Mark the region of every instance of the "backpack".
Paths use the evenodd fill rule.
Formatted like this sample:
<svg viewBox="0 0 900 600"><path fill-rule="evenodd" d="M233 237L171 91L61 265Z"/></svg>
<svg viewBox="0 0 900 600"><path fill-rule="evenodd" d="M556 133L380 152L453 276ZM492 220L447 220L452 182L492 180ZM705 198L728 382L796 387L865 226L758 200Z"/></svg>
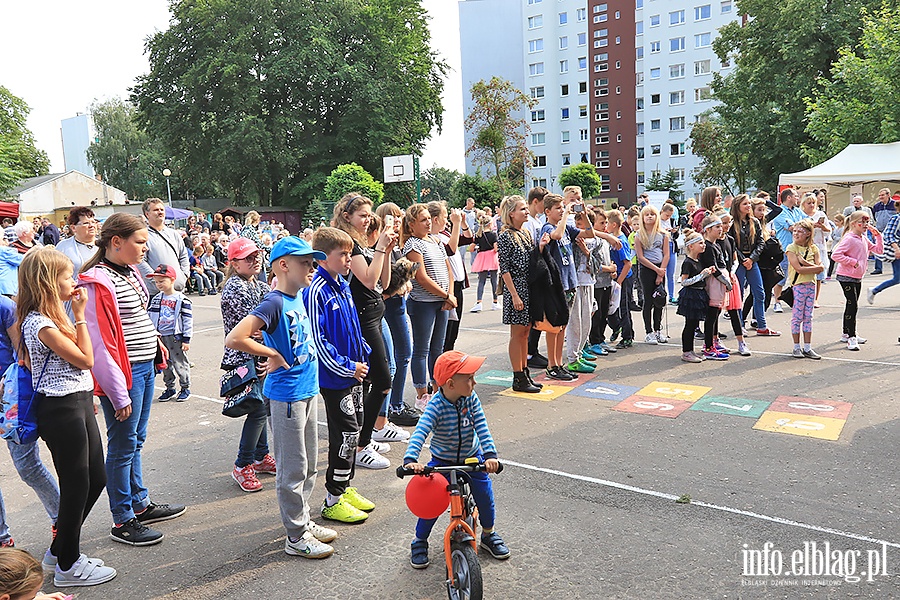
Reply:
<svg viewBox="0 0 900 600"><path fill-rule="evenodd" d="M38 439L36 389L39 385L50 360L46 360L38 379L37 386L33 386L32 372L15 360L4 373L0 385L0 412L0 437L22 445L34 442Z"/></svg>

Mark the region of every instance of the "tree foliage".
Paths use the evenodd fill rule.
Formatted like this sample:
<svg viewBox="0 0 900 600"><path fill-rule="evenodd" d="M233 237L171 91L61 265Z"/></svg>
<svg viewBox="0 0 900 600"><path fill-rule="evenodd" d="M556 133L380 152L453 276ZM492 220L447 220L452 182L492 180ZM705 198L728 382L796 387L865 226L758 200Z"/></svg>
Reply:
<svg viewBox="0 0 900 600"><path fill-rule="evenodd" d="M371 200L374 205L378 205L384 197L384 184L376 180L362 167L355 163L338 165L327 177L324 188L323 201L326 206L332 206L344 195L351 192L357 192Z"/></svg>
<svg viewBox="0 0 900 600"><path fill-rule="evenodd" d="M451 191L454 184L458 181L462 174L457 171L435 166L422 173L421 178L421 183L423 194L422 201L443 200L447 201L451 200ZM425 189L429 191L425 195Z"/></svg>
<svg viewBox="0 0 900 600"><path fill-rule="evenodd" d="M600 195L601 189L601 180L594 166L588 163L578 163L564 169L560 173L557 180L560 187L564 188L571 185L580 186L583 198L592 198Z"/></svg>
<svg viewBox="0 0 900 600"><path fill-rule="evenodd" d="M900 77L900 41L896 34L896 24L900 18L900 7L885 5L872 15L864 14L864 28L859 45L842 47L831 71L831 80L822 77L814 98L808 101L808 121L806 130L813 140L804 150L812 163L818 163L831 157L852 143L882 143L900 141L900 104L896 100L896 85Z"/></svg>
<svg viewBox="0 0 900 600"><path fill-rule="evenodd" d="M234 198L248 197L265 205L307 201L321 193L326 178L336 165L355 162L370 172L379 172L382 156L420 152L433 127L440 127L443 109L440 98L447 67L430 48L426 13L419 0L172 0L171 28L149 38L150 72L140 77L132 93L144 127L161 139L168 153L182 161L185 172L214 180Z"/></svg>
<svg viewBox="0 0 900 600"><path fill-rule="evenodd" d="M454 184L451 191L451 198L454 206L463 206L468 197L472 197L478 206L494 206L498 204L503 194L499 188L497 182L493 179L485 179L479 174L473 175L463 174Z"/></svg>
<svg viewBox="0 0 900 600"><path fill-rule="evenodd" d="M35 146L34 138L26 123L30 108L24 100L16 96L4 86L0 85L0 191L6 191L16 186L23 179L49 173L50 162L47 153Z"/></svg>
<svg viewBox="0 0 900 600"><path fill-rule="evenodd" d="M863 8L879 5L882 0L847 0L840 2L809 2L805 0L740 0L739 9L748 18L730 23L720 29L714 48L720 59L731 58L736 66L727 76L714 75L712 86L715 98L721 102L718 112L726 135L726 144L731 153L742 156L750 182L764 189L775 189L779 173L801 170L808 165L801 148L814 145L805 129L806 98L820 83L820 78L828 76L841 48L854 45L861 32L861 12Z"/></svg>
<svg viewBox="0 0 900 600"><path fill-rule="evenodd" d="M680 200L681 200L683 193L681 189L681 185L677 180L678 174L674 168L669 168L664 175L660 172L654 172L647 180L644 187L649 191L664 191L668 192L670 198L674 200L678 206L681 206Z"/></svg>
<svg viewBox="0 0 900 600"><path fill-rule="evenodd" d="M750 188L751 182L747 161L747 153L738 151L729 141L729 134L721 117L713 111L707 111L700 115L700 119L692 125L690 136L692 152L700 158L700 164L693 170L692 179L704 187L713 186L720 186L733 196Z"/></svg>
<svg viewBox="0 0 900 600"><path fill-rule="evenodd" d="M523 93L507 80L494 76L487 83L483 80L474 83L470 91L474 104L465 121L465 127L473 139L466 152L477 164L490 167L501 191L505 193L510 186L510 176L517 177L512 181L521 181L526 167L531 166L531 154L526 145L526 136L530 130L527 120L514 116L534 106L536 101Z"/></svg>

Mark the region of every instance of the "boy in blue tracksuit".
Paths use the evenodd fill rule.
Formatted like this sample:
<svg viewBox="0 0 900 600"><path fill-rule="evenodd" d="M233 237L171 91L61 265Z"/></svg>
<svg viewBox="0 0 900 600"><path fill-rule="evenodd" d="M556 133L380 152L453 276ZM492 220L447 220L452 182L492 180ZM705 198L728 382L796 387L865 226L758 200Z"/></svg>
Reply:
<svg viewBox="0 0 900 600"><path fill-rule="evenodd" d="M326 474L326 498L321 510L322 518L347 523L357 523L365 520L375 504L358 493L356 487L347 487L354 475L359 433L363 420L363 394L362 381L368 371L368 357L371 350L363 338L357 312L346 280L350 267L353 240L346 232L330 227L321 227L312 236L312 247L327 257L321 261L309 287L303 290L303 301L310 319L313 340L319 357L319 386L326 410L329 440L328 463Z"/></svg>
<svg viewBox="0 0 900 600"><path fill-rule="evenodd" d="M439 356L434 367L434 379L439 388L426 407L410 440L403 464L408 468L420 473L425 467L417 461L428 434L432 434L430 445L432 459L427 466L463 464L467 458L475 457L486 464L486 472L469 472L471 491L477 505L482 529L481 546L497 559L508 559L510 552L500 536L494 530L495 509L491 481L487 473L496 473L499 466L496 450L479 397L474 391L475 373L485 361L485 357L470 356L458 351L448 351ZM419 519L416 528L416 535L411 545L411 566L422 570L429 564L427 539L437 519Z"/></svg>
<svg viewBox="0 0 900 600"><path fill-rule="evenodd" d="M169 353L166 367L162 373L166 389L160 396L159 401L164 402L176 395L175 380L177 375L181 389L176 399L179 403L188 399L190 395L190 362L186 354L189 348L193 330L192 303L183 292L175 290L176 271L172 266L162 264L145 277L153 280L159 292L150 299L147 310L148 315Z"/></svg>

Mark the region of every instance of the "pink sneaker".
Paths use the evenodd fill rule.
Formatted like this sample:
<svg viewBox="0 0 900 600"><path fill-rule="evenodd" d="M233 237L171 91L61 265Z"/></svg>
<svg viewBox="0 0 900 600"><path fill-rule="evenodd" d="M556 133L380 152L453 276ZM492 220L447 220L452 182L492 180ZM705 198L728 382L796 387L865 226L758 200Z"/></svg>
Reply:
<svg viewBox="0 0 900 600"><path fill-rule="evenodd" d="M252 465L256 474L265 474L276 475L276 463L274 458L271 454L267 454L262 461L254 461Z"/></svg>
<svg viewBox="0 0 900 600"><path fill-rule="evenodd" d="M262 490L262 486L257 477L253 466L252 464L241 468L235 466L232 473L232 478L236 481L243 491L248 492L254 492Z"/></svg>
<svg viewBox="0 0 900 600"><path fill-rule="evenodd" d="M423 412L431 398L431 395L426 393L421 396L417 397L415 401L415 408L421 412Z"/></svg>

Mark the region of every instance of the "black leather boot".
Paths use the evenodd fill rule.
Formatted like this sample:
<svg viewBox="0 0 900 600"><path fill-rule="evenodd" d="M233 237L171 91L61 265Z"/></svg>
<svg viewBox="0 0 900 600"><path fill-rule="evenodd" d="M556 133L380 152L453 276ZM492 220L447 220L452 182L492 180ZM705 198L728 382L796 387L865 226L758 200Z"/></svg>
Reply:
<svg viewBox="0 0 900 600"><path fill-rule="evenodd" d="M514 372L513 386L512 387L513 391L529 393L538 393L541 389L532 384L529 379L525 374L524 371Z"/></svg>
<svg viewBox="0 0 900 600"><path fill-rule="evenodd" d="M543 385L540 383L534 381L530 374L529 368L526 366L523 371L526 377L531 385L538 388L538 389L542 389Z"/></svg>

